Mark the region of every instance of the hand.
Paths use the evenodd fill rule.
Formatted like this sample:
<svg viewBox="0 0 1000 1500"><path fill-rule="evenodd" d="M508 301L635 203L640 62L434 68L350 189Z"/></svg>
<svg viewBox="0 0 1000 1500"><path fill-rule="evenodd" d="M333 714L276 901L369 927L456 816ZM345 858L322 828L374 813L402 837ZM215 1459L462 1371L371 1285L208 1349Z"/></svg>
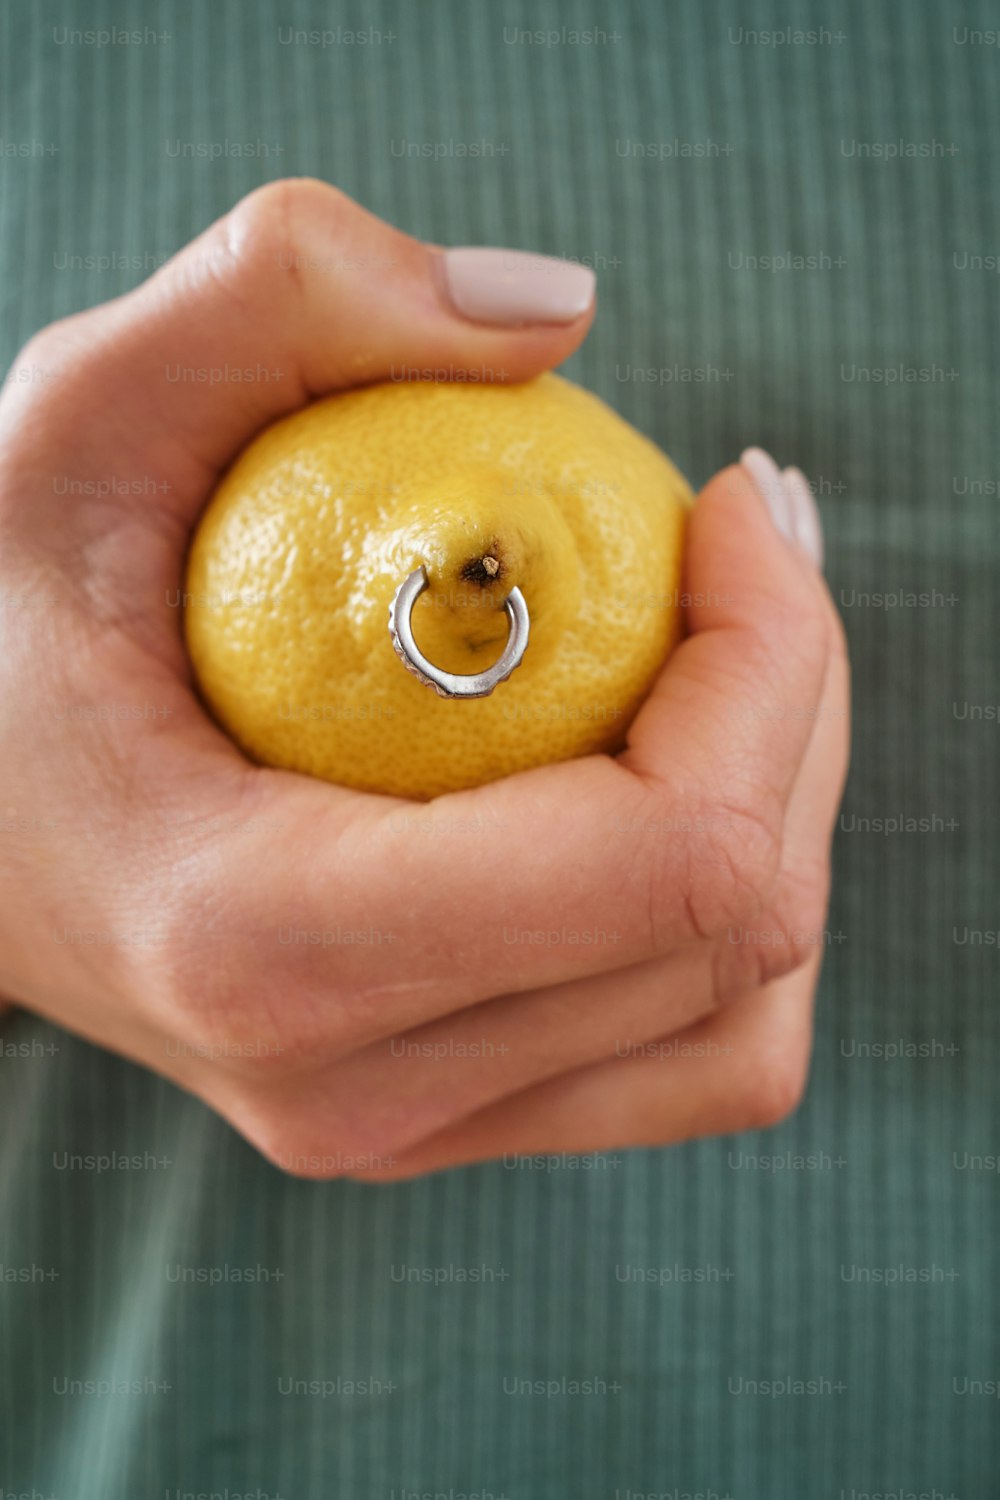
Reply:
<svg viewBox="0 0 1000 1500"><path fill-rule="evenodd" d="M552 766L423 805L362 794L248 763L206 716L193 691L177 606L189 534L222 468L259 428L317 395L418 367L520 380L561 362L584 337L593 314L590 276L576 268L508 260L507 295L475 279L482 257L446 254L394 231L327 186L291 180L258 190L129 296L47 328L20 353L0 404L0 739L10 831L0 834L0 989L10 998L165 1075L206 1100L274 1162L303 1175L403 1176L504 1153L582 1152L769 1124L792 1109L804 1085L827 899L829 844L847 762L847 673L840 625L815 565L777 529L747 467L726 468L699 497L689 532L687 631L634 725L625 752Z"/></svg>

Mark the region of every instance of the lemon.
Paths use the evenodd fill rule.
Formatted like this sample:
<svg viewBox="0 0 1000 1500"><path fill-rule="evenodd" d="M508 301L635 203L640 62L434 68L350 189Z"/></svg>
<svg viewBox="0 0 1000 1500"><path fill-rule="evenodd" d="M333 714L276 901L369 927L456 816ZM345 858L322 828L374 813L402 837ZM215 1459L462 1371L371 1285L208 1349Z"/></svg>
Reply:
<svg viewBox="0 0 1000 1500"><path fill-rule="evenodd" d="M220 724L252 759L357 788L419 799L483 783L541 764L617 747L680 631L680 571L690 487L666 457L596 397L550 373L519 386L425 382L388 383L328 397L269 427L246 448L217 487L193 538L185 589L185 639L202 695ZM483 671L502 655L509 630L503 603L513 587L521 589L530 615L530 642L521 664L488 698L444 699L405 671L390 638L387 613L399 584L423 563L430 583L412 610L416 645L436 667L465 675Z"/></svg>

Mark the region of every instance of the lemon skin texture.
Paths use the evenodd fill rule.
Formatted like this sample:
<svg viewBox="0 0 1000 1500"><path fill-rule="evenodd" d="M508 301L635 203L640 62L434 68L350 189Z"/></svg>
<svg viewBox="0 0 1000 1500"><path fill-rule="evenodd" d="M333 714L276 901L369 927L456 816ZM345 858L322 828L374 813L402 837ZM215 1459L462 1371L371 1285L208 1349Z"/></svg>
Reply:
<svg viewBox="0 0 1000 1500"><path fill-rule="evenodd" d="M186 644L201 694L215 719L252 760L364 790L424 800L551 762L617 748L680 632L681 564L691 488L666 456L596 397L550 373L520 385L391 382L325 398L267 428L236 459L203 512L190 549L184 592ZM480 673L501 655L509 629L502 602L516 584L530 613L530 643L520 667L486 699L444 699L409 674L391 646L388 609L399 584L422 563L431 583L412 611L415 640L432 663L453 673Z"/></svg>

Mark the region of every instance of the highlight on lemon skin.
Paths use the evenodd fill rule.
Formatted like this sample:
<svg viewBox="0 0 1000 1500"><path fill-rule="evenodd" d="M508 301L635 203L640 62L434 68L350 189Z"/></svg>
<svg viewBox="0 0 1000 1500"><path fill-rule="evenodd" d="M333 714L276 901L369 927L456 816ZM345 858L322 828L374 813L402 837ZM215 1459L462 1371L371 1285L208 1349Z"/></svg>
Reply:
<svg viewBox="0 0 1000 1500"><path fill-rule="evenodd" d="M210 712L251 759L361 789L423 800L556 760L617 748L680 631L678 599L689 486L665 455L595 397L553 374L514 387L392 382L326 398L268 427L237 459L214 493L193 539L185 587L187 644L201 694ZM412 636L420 653L446 674L480 675L503 655L511 626L505 603L518 588L530 615L530 640L518 667L487 696L449 701L405 670L387 628L390 606L403 580L422 566L428 582L412 607Z"/></svg>

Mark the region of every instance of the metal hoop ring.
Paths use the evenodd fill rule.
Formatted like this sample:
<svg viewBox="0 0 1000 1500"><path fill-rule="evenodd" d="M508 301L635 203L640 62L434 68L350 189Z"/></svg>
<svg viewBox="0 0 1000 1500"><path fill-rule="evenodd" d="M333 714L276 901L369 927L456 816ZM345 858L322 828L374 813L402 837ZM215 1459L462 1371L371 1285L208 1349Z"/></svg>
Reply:
<svg viewBox="0 0 1000 1500"><path fill-rule="evenodd" d="M393 646L406 669L424 684L433 688L443 698L478 698L490 695L499 683L507 680L520 663L528 644L530 622L526 603L520 590L515 586L503 603L509 624L509 635L504 652L495 664L479 674L454 674L435 667L420 651L414 639L411 620L413 607L419 597L430 585L425 566L420 565L402 583L396 591L389 612L389 631Z"/></svg>

